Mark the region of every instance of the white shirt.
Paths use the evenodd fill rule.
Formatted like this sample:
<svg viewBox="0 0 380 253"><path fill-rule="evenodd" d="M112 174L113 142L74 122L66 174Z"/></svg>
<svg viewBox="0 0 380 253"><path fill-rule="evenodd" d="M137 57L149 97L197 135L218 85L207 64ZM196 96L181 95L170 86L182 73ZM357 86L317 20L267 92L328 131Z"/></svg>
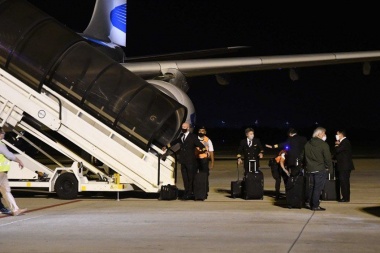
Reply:
<svg viewBox="0 0 380 253"><path fill-rule="evenodd" d="M214 150L212 142L210 138L208 138L208 140L204 145L206 146L208 151L210 152L214 152ZM198 139L202 142L203 142L203 138L202 138L198 136Z"/></svg>
<svg viewBox="0 0 380 253"><path fill-rule="evenodd" d="M186 132L186 134L185 132L181 138L181 140L183 140L184 141L187 137L189 133L189 131Z"/></svg>
<svg viewBox="0 0 380 253"><path fill-rule="evenodd" d="M2 142L0 142L0 154L2 154L9 160L14 161L16 160L16 156L11 152L8 149L6 145Z"/></svg>

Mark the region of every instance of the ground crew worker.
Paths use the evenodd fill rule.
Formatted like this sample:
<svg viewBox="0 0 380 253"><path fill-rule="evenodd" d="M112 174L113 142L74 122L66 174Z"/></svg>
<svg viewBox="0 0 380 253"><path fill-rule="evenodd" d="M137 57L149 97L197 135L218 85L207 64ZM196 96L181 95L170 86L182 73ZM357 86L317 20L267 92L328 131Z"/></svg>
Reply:
<svg viewBox="0 0 380 253"><path fill-rule="evenodd" d="M275 180L275 198L277 201L280 197L280 191L281 179L282 177L285 187L286 185L290 174L289 172L285 166L286 152L286 150L281 150L278 155L275 159L275 163L271 165L271 170L272 176Z"/></svg>
<svg viewBox="0 0 380 253"><path fill-rule="evenodd" d="M208 178L210 174L210 168L211 170L214 166L214 148L211 140L205 134L207 133L205 127L203 126L199 128L198 133L198 138L200 141L205 147L207 151L205 152L201 152L200 148L197 147L196 150L197 159L198 171L201 173L207 173ZM207 194L209 191L209 181L207 177ZM211 161L211 164L208 163Z"/></svg>
<svg viewBox="0 0 380 253"><path fill-rule="evenodd" d="M23 164L21 160L16 157L13 153L9 151L7 147L4 143L0 141L0 190L3 197L8 203L12 215L16 216L27 211L27 209L20 209L17 205L15 200L12 194L11 195L11 190L9 184L7 174L10 168L10 160L19 163L20 168L22 169L23 168ZM4 139L5 134L4 130L0 127L0 140Z"/></svg>

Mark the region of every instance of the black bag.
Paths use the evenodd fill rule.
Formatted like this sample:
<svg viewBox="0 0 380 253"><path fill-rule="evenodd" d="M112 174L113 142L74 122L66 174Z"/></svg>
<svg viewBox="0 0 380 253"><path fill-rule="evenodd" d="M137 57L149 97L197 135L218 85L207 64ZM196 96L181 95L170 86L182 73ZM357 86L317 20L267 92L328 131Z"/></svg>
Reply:
<svg viewBox="0 0 380 253"><path fill-rule="evenodd" d="M335 201L338 200L337 192L337 186L336 182L335 171L336 163L333 163L333 166L331 174L329 171L328 175L324 188L322 191L321 198L319 199L324 200L331 200Z"/></svg>
<svg viewBox="0 0 380 253"><path fill-rule="evenodd" d="M268 162L268 166L271 168L275 165L277 165L277 163L275 159L276 158L270 158Z"/></svg>
<svg viewBox="0 0 380 253"><path fill-rule="evenodd" d="M276 180L281 177L281 173L279 169L280 165L276 162L275 158L270 158L269 162L268 163L269 167L270 166L272 177Z"/></svg>
<svg viewBox="0 0 380 253"><path fill-rule="evenodd" d="M249 171L246 175L244 183L244 191L245 199L263 199L264 191L264 177L262 172L256 168L256 160L250 160L249 163Z"/></svg>
<svg viewBox="0 0 380 253"><path fill-rule="evenodd" d="M288 180L285 189L286 187L286 200L288 208L302 208L304 204L305 200L304 189L305 191L305 177L301 174L296 175L298 176L290 176Z"/></svg>
<svg viewBox="0 0 380 253"><path fill-rule="evenodd" d="M161 188L160 193L159 200L176 200L178 197L178 190L177 186L168 184L170 185L165 185L161 186Z"/></svg>
<svg viewBox="0 0 380 253"><path fill-rule="evenodd" d="M239 168L237 163L237 180L235 181L231 181L231 198L242 197L243 187L242 181L243 183L243 181L239 179Z"/></svg>
<svg viewBox="0 0 380 253"><path fill-rule="evenodd" d="M194 199L197 200L205 200L207 197L207 188L208 174L204 172L199 172L195 175L194 182Z"/></svg>

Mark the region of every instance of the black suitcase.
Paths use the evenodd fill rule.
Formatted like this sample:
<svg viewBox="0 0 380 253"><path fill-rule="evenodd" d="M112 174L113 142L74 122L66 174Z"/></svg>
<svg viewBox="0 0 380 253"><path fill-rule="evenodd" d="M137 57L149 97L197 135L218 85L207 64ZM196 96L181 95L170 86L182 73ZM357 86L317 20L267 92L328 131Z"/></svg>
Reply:
<svg viewBox="0 0 380 253"><path fill-rule="evenodd" d="M208 177L207 173L202 172L198 172L195 176L194 181L194 199L197 200L205 200L207 197L207 183Z"/></svg>
<svg viewBox="0 0 380 253"><path fill-rule="evenodd" d="M333 163L333 166L331 174L329 171L328 176L324 188L322 191L321 198L319 199L324 200L331 200L335 201L338 200L337 193L337 186L336 182L335 171L336 163Z"/></svg>
<svg viewBox="0 0 380 253"><path fill-rule="evenodd" d="M239 168L237 163L237 174L238 172L237 180L235 181L231 181L231 198L242 197L243 185L242 183L243 181L239 179Z"/></svg>
<svg viewBox="0 0 380 253"><path fill-rule="evenodd" d="M160 194L159 196L159 200L176 200L178 197L178 188L174 185L172 185L168 184L170 185L165 185L161 186Z"/></svg>
<svg viewBox="0 0 380 253"><path fill-rule="evenodd" d="M246 200L249 199L263 199L264 191L264 178L263 173L259 170L257 169L256 164L256 160L250 160L249 163L249 171L246 175L244 182L244 196Z"/></svg>
<svg viewBox="0 0 380 253"><path fill-rule="evenodd" d="M286 190L286 201L288 208L302 208L304 204L305 200L305 196L304 192L305 188L305 178L302 174L298 174L298 175L289 177L285 188Z"/></svg>

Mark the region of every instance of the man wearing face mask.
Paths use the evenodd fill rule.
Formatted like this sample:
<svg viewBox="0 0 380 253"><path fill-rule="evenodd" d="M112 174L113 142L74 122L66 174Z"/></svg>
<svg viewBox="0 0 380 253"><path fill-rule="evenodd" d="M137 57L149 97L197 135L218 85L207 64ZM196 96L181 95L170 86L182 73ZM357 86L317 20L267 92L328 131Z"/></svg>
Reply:
<svg viewBox="0 0 380 253"><path fill-rule="evenodd" d="M199 140L197 135L189 131L190 127L190 123L184 122L181 129L182 132L179 138L173 141L162 149L164 150L178 143L180 144L181 148L180 148L178 160L181 165L181 170L185 192L182 200L189 200L194 198L193 187L194 178L197 171L197 158L195 154L195 150L197 147L200 148L201 152L205 152L207 151L204 145Z"/></svg>
<svg viewBox="0 0 380 253"><path fill-rule="evenodd" d="M260 139L256 138L254 138L254 129L250 128L246 128L245 133L247 138L242 140L241 141L238 149L238 153L237 157L238 161L238 164L242 164L242 156L244 156L244 167L245 171L244 176L245 174L245 177L249 170L249 160L256 160L256 164L257 168L260 168L259 159L263 158L263 154L264 150L261 144Z"/></svg>
<svg viewBox="0 0 380 253"><path fill-rule="evenodd" d="M209 137L207 136L206 135L206 130L204 126L203 126L199 128L198 133L198 138L202 144L206 147L207 151L208 152L202 152L197 146L196 150L198 169L200 173L205 173L209 176L210 175L209 170L213 168L214 164L214 149L213 144ZM208 179L207 180L207 193L209 192L209 188Z"/></svg>
<svg viewBox="0 0 380 253"><path fill-rule="evenodd" d="M352 158L352 153L350 141L346 137L346 133L343 129L336 132L335 153L334 158L337 160L336 173L338 187L336 188L340 190L340 194L338 191L338 196L342 195L342 198L337 201L342 202L350 202L350 178L351 170L355 170Z"/></svg>
<svg viewBox="0 0 380 253"><path fill-rule="evenodd" d="M310 206L310 209L316 211L322 211L327 210L319 206L320 202L320 197L326 181L328 170L332 168L332 160L329 146L326 142L326 129L322 127L317 127L314 131L312 137L305 145L304 150L301 156L305 160L306 164L306 171L310 177L310 184L308 198L306 202L306 207Z"/></svg>

